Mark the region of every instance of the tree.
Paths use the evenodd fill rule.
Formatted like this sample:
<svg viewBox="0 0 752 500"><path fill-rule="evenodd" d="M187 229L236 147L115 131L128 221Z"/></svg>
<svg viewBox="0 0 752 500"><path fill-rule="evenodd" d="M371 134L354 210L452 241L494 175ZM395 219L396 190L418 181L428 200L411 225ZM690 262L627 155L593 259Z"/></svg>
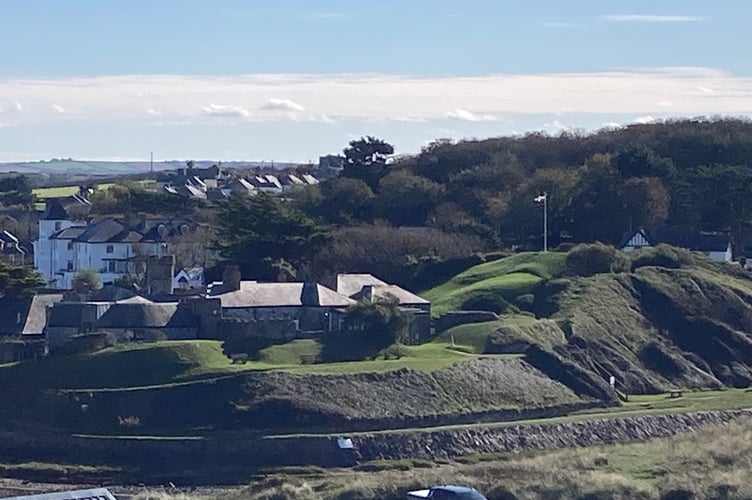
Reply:
<svg viewBox="0 0 752 500"><path fill-rule="evenodd" d="M389 295L384 298L378 298L372 301L361 300L347 308L345 315L345 323L350 329L363 330L363 334L382 348L404 341L410 321L410 315L400 308L398 299Z"/></svg>
<svg viewBox="0 0 752 500"><path fill-rule="evenodd" d="M262 193L254 196L241 196L233 195L219 204L217 221L217 246L224 257L240 265L242 274L259 279L275 279L278 268L275 264L283 260L296 265L307 251L311 251L328 237L326 229L310 217L300 211L291 204L266 194Z"/></svg>
<svg viewBox="0 0 752 500"><path fill-rule="evenodd" d="M323 182L320 186L322 197L318 207L319 213L326 221L334 223L343 223L357 221L367 222L373 220L373 206L374 194L371 188L361 179L342 177L336 177Z"/></svg>
<svg viewBox="0 0 752 500"><path fill-rule="evenodd" d="M41 275L29 266L19 265L11 265L0 261L0 296L23 297L29 297L34 295L38 289L45 285L46 282L42 279Z"/></svg>
<svg viewBox="0 0 752 500"><path fill-rule="evenodd" d="M394 147L390 144L381 139L371 136L367 136L360 139L350 141L349 146L344 149L345 163L342 175L346 177L350 177L363 180L371 189L376 190L379 181L385 174L387 169L386 164L388 157L394 153Z"/></svg>
<svg viewBox="0 0 752 500"><path fill-rule="evenodd" d="M377 213L396 225L412 225L419 226L424 224L428 216L436 207L444 191L442 186L426 178L414 174L406 170L399 169L392 172L381 179L379 183L379 195L377 199Z"/></svg>
<svg viewBox="0 0 752 500"><path fill-rule="evenodd" d="M99 273L91 269L84 269L75 274L72 281L72 289L78 293L83 294L102 288L102 282Z"/></svg>
<svg viewBox="0 0 752 500"><path fill-rule="evenodd" d="M4 206L21 205L29 208L33 203L34 197L28 177L22 175L18 176L13 176L0 179L0 201Z"/></svg>

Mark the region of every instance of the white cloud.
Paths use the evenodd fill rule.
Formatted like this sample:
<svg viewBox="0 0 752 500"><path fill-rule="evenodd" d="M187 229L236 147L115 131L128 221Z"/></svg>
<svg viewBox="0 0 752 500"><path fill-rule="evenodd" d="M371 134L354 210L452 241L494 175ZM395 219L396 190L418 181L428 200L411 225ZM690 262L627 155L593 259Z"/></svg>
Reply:
<svg viewBox="0 0 752 500"><path fill-rule="evenodd" d="M545 123L543 126L543 130L550 134L558 134L564 132L568 132L572 131L576 129L574 126L565 124L557 119L555 119L550 122Z"/></svg>
<svg viewBox="0 0 752 500"><path fill-rule="evenodd" d="M261 105L261 109L268 110L277 110L293 112L301 112L305 110L303 106L289 99L282 99L272 98L267 101L267 103L262 106Z"/></svg>
<svg viewBox="0 0 752 500"><path fill-rule="evenodd" d="M426 122L452 119L481 124L509 116L551 114L601 115L592 124L610 120L606 115L640 116L659 113L657 103L674 104L665 108L675 116L686 116L752 113L752 78L735 76L712 68L673 68L623 69L616 71L585 73L508 74L467 77L417 77L373 74L307 75L262 74L217 77L174 75L138 75L37 79L0 79L0 94L4 99L3 123L11 126L41 124L53 121L49 110L59 108L64 101L67 118L94 122L111 122L159 118L166 123L176 121L206 122L206 117L229 117L251 122L273 122L293 120L315 122L363 120L389 122ZM15 102L23 103L23 112L10 112ZM286 97L269 99L270 92Z"/></svg>
<svg viewBox="0 0 752 500"><path fill-rule="evenodd" d="M610 22L633 22L656 23L669 23L692 22L698 22L703 21L706 19L698 16L676 15L660 15L638 14L618 14L614 15L607 15L599 16L600 19Z"/></svg>
<svg viewBox="0 0 752 500"><path fill-rule="evenodd" d="M657 122L656 118L650 115L644 115L646 116L642 116L635 118L634 122L640 124L649 124Z"/></svg>
<svg viewBox="0 0 752 500"><path fill-rule="evenodd" d="M673 107L674 105L674 103L670 101L661 101L657 103L656 102L656 106L661 107Z"/></svg>
<svg viewBox="0 0 752 500"><path fill-rule="evenodd" d="M0 114L4 114L23 111L23 107L18 101L14 101L8 105L4 105L0 104Z"/></svg>
<svg viewBox="0 0 752 500"><path fill-rule="evenodd" d="M207 115L221 117L233 117L246 118L250 116L250 112L246 109L240 106L232 105L223 105L210 103L202 108L203 113Z"/></svg>
<svg viewBox="0 0 752 500"><path fill-rule="evenodd" d="M601 128L613 130L621 128L625 126L625 125L619 122L611 121L607 122L605 122L601 124Z"/></svg>
<svg viewBox="0 0 752 500"><path fill-rule="evenodd" d="M446 116L449 118L467 121L471 121L475 122L482 121L495 121L496 118L492 115L488 114L477 114L464 109L459 108L452 111L446 113Z"/></svg>
<svg viewBox="0 0 752 500"><path fill-rule="evenodd" d="M67 109L63 107L58 104L51 104L50 107L52 111L58 114L65 114L67 111Z"/></svg>

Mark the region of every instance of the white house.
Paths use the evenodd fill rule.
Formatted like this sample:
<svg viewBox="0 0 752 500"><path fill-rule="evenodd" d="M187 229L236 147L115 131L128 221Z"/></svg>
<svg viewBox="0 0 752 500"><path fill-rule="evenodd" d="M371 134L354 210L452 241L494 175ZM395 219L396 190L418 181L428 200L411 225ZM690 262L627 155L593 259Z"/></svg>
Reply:
<svg viewBox="0 0 752 500"><path fill-rule="evenodd" d="M141 220L137 222L130 222L109 218L91 221L68 219L68 212L59 200L49 200L44 216L39 221L39 238L35 243L35 267L47 282L49 288L61 290L71 289L74 275L83 270L93 270L98 273L103 284L115 282L127 274L129 264L135 257L148 256L162 257L169 254L167 239L172 236L186 233L192 230L192 224L185 221L163 220Z"/></svg>
<svg viewBox="0 0 752 500"><path fill-rule="evenodd" d="M668 226L650 232L643 228L625 233L618 246L623 251L628 252L638 250L642 248L650 248L662 243L696 252L701 252L714 261L725 262L731 262L733 258L731 237L722 233L710 233L694 231L688 228L676 226Z"/></svg>
<svg viewBox="0 0 752 500"><path fill-rule="evenodd" d="M190 290L203 289L205 286L204 271L204 267L193 267L191 268L183 268L178 271L173 278L172 286L173 290Z"/></svg>

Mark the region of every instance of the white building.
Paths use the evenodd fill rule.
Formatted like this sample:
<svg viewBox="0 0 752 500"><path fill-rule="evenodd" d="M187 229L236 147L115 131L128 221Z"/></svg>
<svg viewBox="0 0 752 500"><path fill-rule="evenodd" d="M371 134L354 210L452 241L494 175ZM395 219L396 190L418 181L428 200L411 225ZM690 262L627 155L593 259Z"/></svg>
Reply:
<svg viewBox="0 0 752 500"><path fill-rule="evenodd" d="M192 231L192 225L184 221L142 220L132 223L111 218L95 221L77 220L68 215L71 211L59 200L50 200L44 214L39 223L39 238L35 243L35 267L47 282L49 288L63 290L72 288L73 277L82 270L92 270L98 273L103 284L112 283L126 275L129 270L129 263L139 256L151 256L162 257L169 254L167 238Z"/></svg>
<svg viewBox="0 0 752 500"><path fill-rule="evenodd" d="M625 233L618 246L622 251L628 252L653 247L662 243L696 252L702 253L714 261L723 262L733 262L732 240L728 234L718 233L708 233L695 231L688 228L677 226L668 226L650 232L643 228Z"/></svg>

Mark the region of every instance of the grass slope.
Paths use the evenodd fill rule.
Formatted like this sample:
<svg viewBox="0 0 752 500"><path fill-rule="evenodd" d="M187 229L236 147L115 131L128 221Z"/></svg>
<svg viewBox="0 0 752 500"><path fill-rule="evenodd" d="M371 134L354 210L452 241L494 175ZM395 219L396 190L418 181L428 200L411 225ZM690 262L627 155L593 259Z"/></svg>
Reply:
<svg viewBox="0 0 752 500"><path fill-rule="evenodd" d="M503 302L512 303L518 297L532 292L535 286L543 280L548 280L560 272L564 264L566 254L552 252L544 253L535 252L517 254L509 257L475 266L459 274L443 284L426 291L421 295L432 301L432 312L434 316L440 316L448 311L462 309L464 304L489 298L500 298Z"/></svg>

